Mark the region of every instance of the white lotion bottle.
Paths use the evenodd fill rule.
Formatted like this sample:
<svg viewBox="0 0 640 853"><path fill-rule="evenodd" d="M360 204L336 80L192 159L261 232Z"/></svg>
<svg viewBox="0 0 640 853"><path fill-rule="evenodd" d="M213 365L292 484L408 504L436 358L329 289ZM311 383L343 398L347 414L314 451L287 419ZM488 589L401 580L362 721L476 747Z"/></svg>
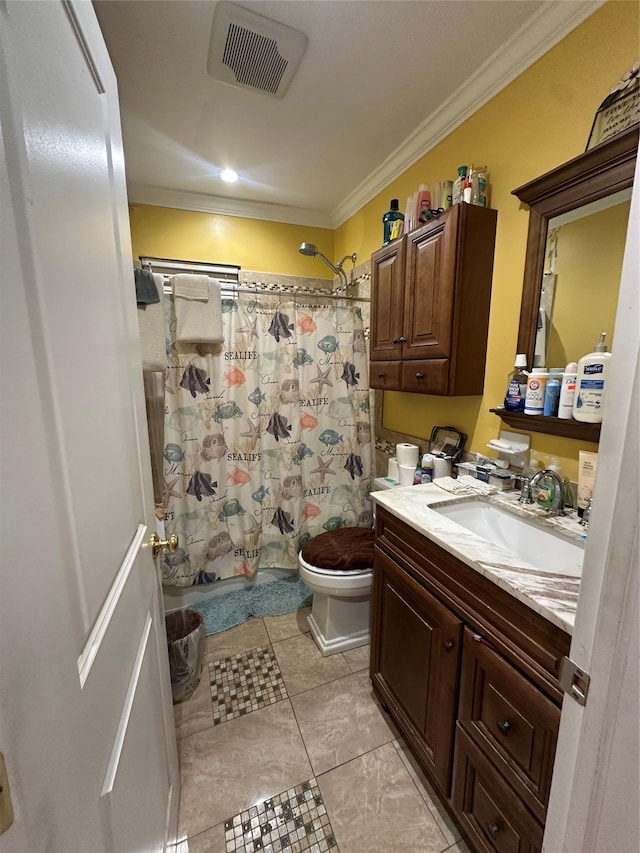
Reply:
<svg viewBox="0 0 640 853"><path fill-rule="evenodd" d="M592 353L583 356L578 363L575 396L573 407L573 418L581 422L602 423L606 388L606 377L611 355L608 351L605 343L606 333L603 332Z"/></svg>
<svg viewBox="0 0 640 853"><path fill-rule="evenodd" d="M573 405L575 397L576 383L578 364L573 362L566 365L563 375L559 402L558 417L562 419L571 419L573 416Z"/></svg>

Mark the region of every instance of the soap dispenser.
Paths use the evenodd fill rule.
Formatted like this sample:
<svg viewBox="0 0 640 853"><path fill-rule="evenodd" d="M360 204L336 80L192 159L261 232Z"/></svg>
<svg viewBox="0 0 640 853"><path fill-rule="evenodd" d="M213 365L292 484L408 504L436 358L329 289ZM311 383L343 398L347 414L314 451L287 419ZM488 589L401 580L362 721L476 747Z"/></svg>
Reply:
<svg viewBox="0 0 640 853"><path fill-rule="evenodd" d="M607 372L611 356L605 343L606 333L602 332L593 352L582 357L578 363L575 396L573 407L573 418L579 421L593 423L602 423L605 396Z"/></svg>

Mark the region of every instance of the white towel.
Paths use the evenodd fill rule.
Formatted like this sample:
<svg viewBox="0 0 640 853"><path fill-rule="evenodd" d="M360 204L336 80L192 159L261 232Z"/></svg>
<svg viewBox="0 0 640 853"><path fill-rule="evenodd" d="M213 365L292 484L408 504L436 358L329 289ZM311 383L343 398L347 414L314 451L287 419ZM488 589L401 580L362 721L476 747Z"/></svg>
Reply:
<svg viewBox="0 0 640 853"><path fill-rule="evenodd" d="M139 326L141 346L142 363L144 371L165 371L167 363L166 352L164 303L163 282L163 275L154 274L154 279L160 298L158 303L148 304L144 310L139 308L137 312Z"/></svg>
<svg viewBox="0 0 640 853"><path fill-rule="evenodd" d="M498 490L495 486L480 481L473 477L465 475L456 480L450 477L446 477L438 478L433 484L447 492L458 495L470 495L474 494L483 495L487 495L492 494Z"/></svg>
<svg viewBox="0 0 640 853"><path fill-rule="evenodd" d="M197 346L204 351L219 352L223 343L221 293L219 281L206 276L184 275L176 275L172 279L176 320L176 347L180 352L193 351Z"/></svg>

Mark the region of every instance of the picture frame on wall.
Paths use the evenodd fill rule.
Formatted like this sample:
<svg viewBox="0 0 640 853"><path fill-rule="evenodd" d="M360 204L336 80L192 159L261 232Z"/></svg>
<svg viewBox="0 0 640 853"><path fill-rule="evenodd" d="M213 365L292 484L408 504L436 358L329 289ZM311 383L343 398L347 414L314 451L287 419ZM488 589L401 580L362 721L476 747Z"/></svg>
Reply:
<svg viewBox="0 0 640 853"><path fill-rule="evenodd" d="M586 151L640 122L640 61L633 67L611 90L596 112L587 144Z"/></svg>

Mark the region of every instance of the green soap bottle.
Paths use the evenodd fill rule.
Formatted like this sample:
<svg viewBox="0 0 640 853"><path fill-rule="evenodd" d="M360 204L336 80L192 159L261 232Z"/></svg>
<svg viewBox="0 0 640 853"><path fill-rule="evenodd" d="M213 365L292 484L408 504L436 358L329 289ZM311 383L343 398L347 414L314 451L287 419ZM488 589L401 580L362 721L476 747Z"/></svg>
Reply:
<svg viewBox="0 0 640 853"><path fill-rule="evenodd" d="M390 210L385 213L382 218L383 224L383 245L387 245L391 240L391 229L394 222L398 220L404 221L404 215L399 210L399 199L392 199L390 203Z"/></svg>

